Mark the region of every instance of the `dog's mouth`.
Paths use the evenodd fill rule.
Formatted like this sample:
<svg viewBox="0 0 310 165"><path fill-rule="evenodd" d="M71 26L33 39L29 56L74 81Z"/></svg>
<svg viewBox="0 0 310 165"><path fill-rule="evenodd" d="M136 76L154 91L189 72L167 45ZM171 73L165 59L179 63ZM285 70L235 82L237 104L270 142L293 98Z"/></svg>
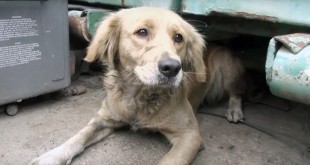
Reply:
<svg viewBox="0 0 310 165"><path fill-rule="evenodd" d="M178 87L180 83L178 80L178 77L167 77L163 75L161 75L161 74L157 76L157 83L156 85L160 87L167 88Z"/></svg>
<svg viewBox="0 0 310 165"><path fill-rule="evenodd" d="M175 88L179 86L182 80L182 71L175 76L173 77L168 77L160 73L147 74L143 74L141 75L137 74L137 76L140 82L144 85L152 87L169 88Z"/></svg>

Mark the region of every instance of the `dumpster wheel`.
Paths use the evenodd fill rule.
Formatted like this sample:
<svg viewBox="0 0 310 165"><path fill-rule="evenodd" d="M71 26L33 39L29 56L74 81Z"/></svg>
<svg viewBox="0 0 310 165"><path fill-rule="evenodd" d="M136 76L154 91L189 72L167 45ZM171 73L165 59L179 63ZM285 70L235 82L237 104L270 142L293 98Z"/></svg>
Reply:
<svg viewBox="0 0 310 165"><path fill-rule="evenodd" d="M14 104L9 104L5 107L5 111L9 116L13 116L17 114L18 112L18 104L16 103L12 103Z"/></svg>

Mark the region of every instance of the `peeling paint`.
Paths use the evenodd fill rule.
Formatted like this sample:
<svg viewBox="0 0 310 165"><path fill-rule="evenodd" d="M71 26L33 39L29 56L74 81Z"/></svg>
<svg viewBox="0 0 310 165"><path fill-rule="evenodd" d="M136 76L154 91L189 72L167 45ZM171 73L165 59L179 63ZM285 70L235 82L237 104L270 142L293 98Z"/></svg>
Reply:
<svg viewBox="0 0 310 165"><path fill-rule="evenodd" d="M310 35L308 34L298 33L294 33L296 34L291 34L287 35L279 36L274 37L275 39L285 45L289 50L295 54L297 54L299 52L305 47L310 44Z"/></svg>
<svg viewBox="0 0 310 165"><path fill-rule="evenodd" d="M279 20L277 19L279 18L272 16L261 15L255 14L244 12L236 12L237 14L237 16L250 19L253 19L265 21L275 22Z"/></svg>

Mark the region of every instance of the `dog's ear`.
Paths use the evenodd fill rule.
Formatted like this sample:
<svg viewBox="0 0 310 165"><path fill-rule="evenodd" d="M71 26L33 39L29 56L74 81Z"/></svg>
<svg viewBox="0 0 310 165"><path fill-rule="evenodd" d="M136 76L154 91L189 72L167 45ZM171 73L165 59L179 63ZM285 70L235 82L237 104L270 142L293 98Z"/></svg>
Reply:
<svg viewBox="0 0 310 165"><path fill-rule="evenodd" d="M98 59L108 64L109 66L114 68L114 57L116 56L118 47L120 32L121 27L120 26L120 21L119 17L117 13L113 13L111 14L105 18L98 27L94 36L93 37L91 42L88 48L87 54L84 60L88 62L92 62Z"/></svg>
<svg viewBox="0 0 310 165"><path fill-rule="evenodd" d="M189 27L189 41L187 42L186 49L186 53L184 70L190 72L194 74L197 81L201 82L205 82L206 80L206 67L204 63L203 57L205 49L205 43L204 39L201 34L198 33L193 27Z"/></svg>

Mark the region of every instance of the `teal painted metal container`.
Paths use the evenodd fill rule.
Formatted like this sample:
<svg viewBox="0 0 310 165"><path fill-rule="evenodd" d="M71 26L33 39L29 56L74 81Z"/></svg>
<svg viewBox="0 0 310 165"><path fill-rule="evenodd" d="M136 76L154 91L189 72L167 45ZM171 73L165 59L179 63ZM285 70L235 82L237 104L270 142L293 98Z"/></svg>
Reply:
<svg viewBox="0 0 310 165"><path fill-rule="evenodd" d="M306 0L250 0L245 1L243 0L232 0L234 1L226 0L182 0L182 12L200 15L214 15L218 14L221 15L225 15L233 17L238 17L248 19L259 20L267 22L281 23L297 25L306 26L310 27L310 17L304 17L305 15L309 15L310 11L308 8L310 5L310 1Z"/></svg>
<svg viewBox="0 0 310 165"><path fill-rule="evenodd" d="M308 9L310 5L310 0L246 0L248 1L240 0L182 0L182 8L180 12L184 15L202 16L202 20L208 25L209 34L213 35L213 31L217 30L219 34L223 31L226 32L251 35L257 36L270 37L299 32L306 33L310 33L310 17L305 17L306 15L310 15L310 10Z"/></svg>
<svg viewBox="0 0 310 165"><path fill-rule="evenodd" d="M266 68L266 76L267 82L271 92L275 95L281 97L291 100L307 104L310 104L310 44L310 35L306 34L292 34L294 35L279 36L271 39L269 46L267 55Z"/></svg>
<svg viewBox="0 0 310 165"><path fill-rule="evenodd" d="M106 10L102 10L88 9L86 19L87 26L87 30L89 34L90 35L92 36L95 32L97 27L104 17L105 17L111 13L111 12Z"/></svg>
<svg viewBox="0 0 310 165"><path fill-rule="evenodd" d="M310 4L310 0L283 0L279 1L275 0L247 0L246 3L242 0L172 0L69 0L70 3L75 4L81 3L85 5L90 5L96 7L117 9L118 8L124 8L144 6L149 6L169 9L175 11L183 16L198 28L200 32L207 34L209 40L217 40L235 37L235 34L244 34L267 37L272 37L277 35L281 35L299 32L306 33L310 33L310 17L304 17L310 14L309 8Z"/></svg>
<svg viewBox="0 0 310 165"><path fill-rule="evenodd" d="M113 6L122 7L135 7L148 6L165 8L176 11L179 11L181 8L182 0L73 0L69 2L86 2L90 4L96 4Z"/></svg>

